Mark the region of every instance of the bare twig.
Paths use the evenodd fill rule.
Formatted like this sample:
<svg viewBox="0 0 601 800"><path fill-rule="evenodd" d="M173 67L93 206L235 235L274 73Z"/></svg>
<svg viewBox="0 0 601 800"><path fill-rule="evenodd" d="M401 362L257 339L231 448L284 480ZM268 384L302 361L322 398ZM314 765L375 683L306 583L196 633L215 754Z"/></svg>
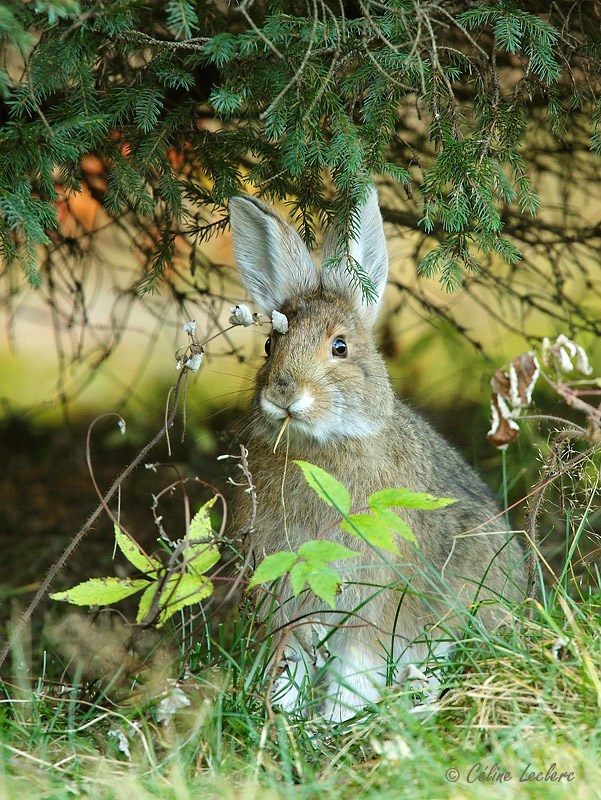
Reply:
<svg viewBox="0 0 601 800"><path fill-rule="evenodd" d="M0 653L0 667L3 665L11 650L13 642L20 636L31 618L34 612L56 578L75 550L85 537L101 514L107 507L109 501L135 469L146 457L163 439L167 430L173 426L176 418L180 388L183 377L187 371L184 367L178 378L173 394L174 398L173 406L165 425L140 451L136 457L122 471L102 498L100 503L86 522L76 534L50 569L44 580L27 608L14 628L7 642Z"/></svg>

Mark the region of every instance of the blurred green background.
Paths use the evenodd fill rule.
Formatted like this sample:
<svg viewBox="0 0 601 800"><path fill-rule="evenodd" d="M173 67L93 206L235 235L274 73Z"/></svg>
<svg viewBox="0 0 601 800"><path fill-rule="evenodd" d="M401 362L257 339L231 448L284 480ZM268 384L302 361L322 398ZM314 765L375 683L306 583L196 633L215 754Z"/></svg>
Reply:
<svg viewBox="0 0 601 800"><path fill-rule="evenodd" d="M243 441L254 374L262 359L267 327L227 330L230 305L245 300L233 262L229 231L201 245L192 245L184 234L178 239L173 267L155 293L142 295L136 289L147 255L147 242L135 219L110 220L96 200L79 194L63 207L60 229L51 247L39 256L45 276L41 287L33 290L12 270L2 274L0 362L2 415L0 450L3 465L0 504L0 539L5 555L0 570L5 596L22 605L97 503L86 461L86 430L96 416L116 411L124 417L128 429L122 437L113 416L97 422L92 435L91 459L100 488L106 489L122 468L163 423L168 392L177 377L175 352L188 341L180 326L188 319L197 320L197 341L211 339L201 371L190 378L185 397L186 426L180 422L171 437L172 455L168 456L164 443L152 454L152 460L175 464L183 475L196 475L227 491L228 461L216 461L219 454L236 452ZM390 252L390 284L379 324L380 343L399 394L421 410L480 470L497 496L503 500L504 469L515 527L524 525L525 498L538 480L551 426L523 422L521 437L507 450L506 459L485 439L489 424L490 379L495 370L525 350L539 347L542 337L565 333L586 348L597 376L601 373L601 352L594 331L601 315L601 271L595 233L581 242L573 241L575 230L595 231L601 217L599 185L563 175L560 160L539 177L543 206L540 219L524 220L520 236L525 260L512 268L491 258L485 271L467 278L463 290L448 295L436 281L418 277L416 265L434 242L406 224L413 204L397 187L384 183L379 187ZM150 509L153 496L173 479L172 469L163 466L156 473L138 468L124 486L119 505L132 533L152 549L157 533ZM108 518L96 525L60 578L61 585L112 570L112 527ZM551 495L541 525L548 559L562 559L575 520L565 522L565 500ZM535 394L537 410L579 420L541 381ZM584 550L595 559L599 515L594 501L586 525L591 538ZM169 505L171 531L177 536L184 523L181 501ZM584 482L576 475L574 493L589 492L595 469ZM588 175L593 162L590 156L582 175Z"/></svg>

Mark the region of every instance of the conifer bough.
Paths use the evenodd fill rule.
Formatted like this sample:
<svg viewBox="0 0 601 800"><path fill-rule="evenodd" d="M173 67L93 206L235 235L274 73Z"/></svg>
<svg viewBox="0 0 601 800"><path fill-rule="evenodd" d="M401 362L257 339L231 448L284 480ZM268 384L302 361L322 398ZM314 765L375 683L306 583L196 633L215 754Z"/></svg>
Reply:
<svg viewBox="0 0 601 800"><path fill-rule="evenodd" d="M588 118L591 149L600 152L601 3L596 1L543 3L362 0L356 3L243 2L239 4L193 0L79 0L6 0L0 9L0 98L0 252L7 266L19 261L31 283L39 284L38 247L50 243L57 225L57 200L88 182L81 157L94 153L106 168L106 189L91 188L111 215L133 214L152 221L155 254L145 284L152 285L172 259L175 235L183 231L200 242L227 225L227 198L254 186L271 199L288 198L290 211L308 245L314 244L316 225L336 225L350 235L354 226L353 210L377 175L401 184L420 201L420 227L438 242L421 261L420 270L452 289L460 285L466 270L477 270L482 254L495 253L510 264L520 259L519 249L504 235L503 210L513 203L523 214L535 215L539 206L521 149L531 113L544 108L547 126L558 136L568 136L575 115ZM193 209L206 207L223 212L223 221L207 224ZM429 147L416 153L417 135L424 136Z"/></svg>

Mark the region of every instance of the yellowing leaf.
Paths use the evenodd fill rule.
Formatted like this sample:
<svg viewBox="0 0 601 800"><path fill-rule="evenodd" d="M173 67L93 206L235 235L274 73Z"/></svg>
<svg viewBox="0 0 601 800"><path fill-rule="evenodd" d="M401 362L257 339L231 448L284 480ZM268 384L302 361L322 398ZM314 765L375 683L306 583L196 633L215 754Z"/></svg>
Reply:
<svg viewBox="0 0 601 800"><path fill-rule="evenodd" d="M428 510L438 509L453 503L458 502L454 499L448 498L436 498L427 493L420 493L411 491L405 488L391 488L378 491L370 495L369 500L369 506L372 510L393 507L407 507Z"/></svg>
<svg viewBox="0 0 601 800"><path fill-rule="evenodd" d="M369 544L398 554L399 552L397 544L394 540L389 527L387 523L380 518L369 514L351 514L341 523L340 527L350 533L366 540Z"/></svg>
<svg viewBox="0 0 601 800"><path fill-rule="evenodd" d="M186 573L173 575L168 578L163 588L159 602L160 614L157 623L157 627L162 627L171 616L179 610L187 606L195 604L208 597L213 593L213 584L209 581L190 574Z"/></svg>
<svg viewBox="0 0 601 800"><path fill-rule="evenodd" d="M186 569L198 577L205 573L219 561L220 557L220 552L216 545L204 544L192 544L188 546L184 552L184 557L186 560Z"/></svg>
<svg viewBox="0 0 601 800"><path fill-rule="evenodd" d="M141 572L150 575L156 574L158 570L162 568L162 563L156 558L147 556L141 549L138 544L120 529L119 525L114 525L115 538L120 550L129 562Z"/></svg>
<svg viewBox="0 0 601 800"><path fill-rule="evenodd" d="M308 484L318 495L323 500L338 510L343 514L347 514L350 510L351 506L351 498L346 488L335 478L324 470L308 462L297 460L293 462L300 467Z"/></svg>
<svg viewBox="0 0 601 800"><path fill-rule="evenodd" d="M140 623L148 616L159 585L158 580L148 585L148 586L141 596L136 617L136 622Z"/></svg>
<svg viewBox="0 0 601 800"><path fill-rule="evenodd" d="M210 517L210 511L217 499L216 495L201 507L190 522L187 537L189 543L183 553L187 570L197 576L201 576L219 561L220 555L219 548L206 541L212 539L213 533Z"/></svg>
<svg viewBox="0 0 601 800"><path fill-rule="evenodd" d="M144 579L129 580L112 577L106 577L87 580L65 591L51 594L51 599L66 602L80 606L91 606L95 605L104 606L117 602L131 595L148 586L149 582Z"/></svg>
<svg viewBox="0 0 601 800"><path fill-rule="evenodd" d="M210 510L217 500L217 496L214 496L201 507L191 520L188 531L188 537L191 541L208 539L212 537L213 533L210 517Z"/></svg>
<svg viewBox="0 0 601 800"><path fill-rule="evenodd" d="M297 554L290 551L282 551L266 557L257 567L247 588L250 588L258 584L270 582L279 578L289 571L297 559Z"/></svg>

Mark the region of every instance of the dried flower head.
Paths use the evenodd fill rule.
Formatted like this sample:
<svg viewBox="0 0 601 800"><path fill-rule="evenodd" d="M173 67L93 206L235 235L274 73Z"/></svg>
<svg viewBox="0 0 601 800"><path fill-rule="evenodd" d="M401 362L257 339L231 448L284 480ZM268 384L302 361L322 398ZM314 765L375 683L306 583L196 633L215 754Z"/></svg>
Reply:
<svg viewBox="0 0 601 800"><path fill-rule="evenodd" d="M519 434L519 426L513 418L510 410L502 396L493 391L491 399L491 426L487 434L489 441L499 449L506 449L510 443L516 439Z"/></svg>
<svg viewBox="0 0 601 800"><path fill-rule="evenodd" d="M540 373L540 367L535 355L530 352L525 352L513 359L510 363L507 371L500 369L495 372L491 380L492 391L491 402L491 427L486 436L498 449L504 449L519 436L519 426L515 419L520 415L522 409L529 407L532 401L532 393Z"/></svg>
<svg viewBox="0 0 601 800"><path fill-rule="evenodd" d="M229 309L231 315L228 322L232 325L240 325L247 327L251 325L256 321L253 315L247 305L241 304Z"/></svg>
<svg viewBox="0 0 601 800"><path fill-rule="evenodd" d="M565 372L569 372L573 371L574 367L583 374L590 375L592 372L588 357L583 347L567 337L565 334L560 334L552 345L547 337L544 338L542 346L542 360L545 365L554 365L557 370Z"/></svg>
<svg viewBox="0 0 601 800"><path fill-rule="evenodd" d="M193 372L197 372L201 366L204 354L205 353L195 353L191 355L185 360L184 365L189 371Z"/></svg>
<svg viewBox="0 0 601 800"><path fill-rule="evenodd" d="M272 313L272 324L274 331L275 331L281 334L286 334L288 331L288 321L287 316L275 310Z"/></svg>
<svg viewBox="0 0 601 800"><path fill-rule="evenodd" d="M179 370L183 367L192 372L197 372L202 363L204 355L204 349L199 345L192 341L185 350L185 352L181 352L183 348L176 354L176 370Z"/></svg>

